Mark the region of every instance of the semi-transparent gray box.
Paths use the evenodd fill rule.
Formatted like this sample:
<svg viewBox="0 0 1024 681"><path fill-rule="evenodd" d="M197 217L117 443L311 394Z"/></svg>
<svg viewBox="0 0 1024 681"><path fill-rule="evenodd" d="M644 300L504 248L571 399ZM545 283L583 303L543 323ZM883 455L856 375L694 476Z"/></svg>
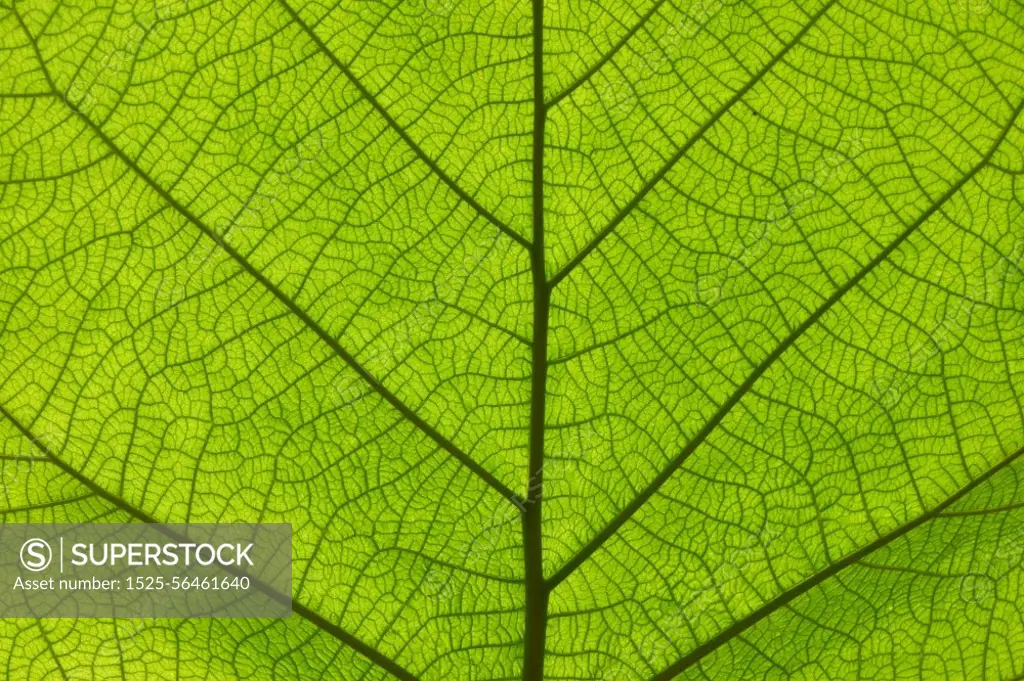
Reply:
<svg viewBox="0 0 1024 681"><path fill-rule="evenodd" d="M291 525L284 524L0 524L0 618L279 618L291 615Z"/></svg>

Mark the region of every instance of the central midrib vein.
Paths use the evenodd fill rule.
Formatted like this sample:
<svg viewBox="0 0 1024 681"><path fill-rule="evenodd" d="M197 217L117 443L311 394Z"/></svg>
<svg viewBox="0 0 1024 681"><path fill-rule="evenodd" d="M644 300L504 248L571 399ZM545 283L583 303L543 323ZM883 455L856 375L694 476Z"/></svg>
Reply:
<svg viewBox="0 0 1024 681"><path fill-rule="evenodd" d="M543 679L548 592L543 573L541 508L543 484L545 413L549 305L551 289L547 280L545 264L543 171L546 110L544 101L543 62L543 0L532 0L533 92L534 115L532 137L532 237L530 255L533 290L533 332L529 435L529 470L526 493L522 507L525 590L523 681L539 681Z"/></svg>

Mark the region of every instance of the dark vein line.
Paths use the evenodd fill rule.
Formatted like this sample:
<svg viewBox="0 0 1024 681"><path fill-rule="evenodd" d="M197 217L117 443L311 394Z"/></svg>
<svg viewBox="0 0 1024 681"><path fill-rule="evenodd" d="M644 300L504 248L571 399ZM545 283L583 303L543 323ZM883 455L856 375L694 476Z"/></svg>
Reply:
<svg viewBox="0 0 1024 681"><path fill-rule="evenodd" d="M469 205L481 216L523 247L529 249L530 243L481 204L458 185L409 135L397 122L375 96L371 94L352 72L328 47L312 29L285 0L278 0L279 4L285 9L295 23L302 29L324 54L383 118L387 123L431 170L434 174L462 200Z"/></svg>
<svg viewBox="0 0 1024 681"><path fill-rule="evenodd" d="M532 246L530 255L533 290L533 342L531 356L531 380L528 476L526 494L522 510L525 588L523 681L541 681L544 677L544 666L548 597L543 570L543 543L542 504L545 436L546 391L549 314L551 290L548 285L545 261L544 216L544 160L546 109L544 103L543 0L532 0L533 98L534 115L532 135Z"/></svg>
<svg viewBox="0 0 1024 681"><path fill-rule="evenodd" d="M960 517L965 517L981 515L994 515L1003 513L1022 508L1024 508L1024 502L1019 502L993 507L960 511L953 511L942 513L941 516L945 518Z"/></svg>
<svg viewBox="0 0 1024 681"><path fill-rule="evenodd" d="M61 678L66 681L71 679L61 660L61 655L58 654L50 638L41 618L37 618L32 622L39 631L48 652L56 666Z"/></svg>
<svg viewBox="0 0 1024 681"><path fill-rule="evenodd" d="M1014 452L968 483L935 507L892 531L780 594L766 604L737 621L652 678L651 681L668 681L780 608L870 554L936 517L944 510L1000 471L1024 455L1024 447Z"/></svg>
<svg viewBox="0 0 1024 681"><path fill-rule="evenodd" d="M370 661L403 681L417 681L417 677L397 663L304 605L294 600L288 595L282 594L262 580L249 576L256 589L280 602L290 603L293 611L325 632L354 649ZM162 522L118 496L108 491L58 457L48 446L30 432L25 425L11 414L4 405L0 403L0 413L26 437L48 460L97 496L141 522L158 525ZM168 529L160 528L166 534L177 536L174 532Z"/></svg>
<svg viewBox="0 0 1024 681"><path fill-rule="evenodd" d="M554 287L569 274L616 229L635 208L706 133L713 126L755 85L760 82L791 49L794 48L837 0L829 0L816 12L808 23L750 80L737 91L696 131L590 242L552 277L550 286Z"/></svg>
<svg viewBox="0 0 1024 681"><path fill-rule="evenodd" d="M628 43L641 27L645 25L656 12L665 4L666 0L657 0L650 8L618 42L593 65L563 91L544 104L547 109L554 108L562 100L589 80Z"/></svg>
<svg viewBox="0 0 1024 681"><path fill-rule="evenodd" d="M24 184L31 184L58 181L86 171L102 163L113 155L109 153L101 156L83 165L79 166L67 171L55 174L36 177L30 177L15 179L0 180L0 187Z"/></svg>
<svg viewBox="0 0 1024 681"><path fill-rule="evenodd" d="M59 507L72 504L92 498L96 495L91 491L88 493L72 497L56 499L46 502L16 507L12 506L0 509L0 516L4 516L18 513ZM49 464L53 462L46 459L37 459L41 463L45 463Z"/></svg>
<svg viewBox="0 0 1024 681"><path fill-rule="evenodd" d="M107 145L110 150L169 205L211 239L251 276L280 301L344 361L381 397L394 407L401 415L513 504L519 505L520 497L461 449L424 420L372 375L302 308L255 267L223 238L210 228L159 184L122 150L112 140L96 123L68 103L68 108L93 131L96 136ZM18 12L14 12L35 50L42 71L53 92L59 95L59 91L46 67L33 36L29 32Z"/></svg>
<svg viewBox="0 0 1024 681"><path fill-rule="evenodd" d="M968 171L884 249L844 284L839 288L801 324L795 329L763 360L743 383L730 396L705 425L671 462L600 532L549 580L550 588L557 586L588 558L646 503L704 441L739 401L777 360L790 347L848 292L879 264L885 260L913 233L983 168L987 165L1001 143L1006 138L1024 106L1023 101L1014 111L1008 122L982 159Z"/></svg>

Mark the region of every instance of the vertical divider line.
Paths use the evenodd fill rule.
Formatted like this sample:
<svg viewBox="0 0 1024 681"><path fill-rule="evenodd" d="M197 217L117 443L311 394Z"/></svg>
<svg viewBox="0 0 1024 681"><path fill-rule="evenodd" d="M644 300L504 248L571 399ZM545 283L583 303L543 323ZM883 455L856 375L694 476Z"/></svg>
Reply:
<svg viewBox="0 0 1024 681"><path fill-rule="evenodd" d="M544 659L547 617L548 591L543 572L542 502L545 432L545 410L549 308L551 289L546 276L544 228L544 156L546 109L544 101L543 56L543 0L532 0L533 88L534 115L532 137L532 239L530 252L533 293L533 333L529 436L529 471L526 494L521 510L525 569L525 609L523 681L542 681L544 674Z"/></svg>

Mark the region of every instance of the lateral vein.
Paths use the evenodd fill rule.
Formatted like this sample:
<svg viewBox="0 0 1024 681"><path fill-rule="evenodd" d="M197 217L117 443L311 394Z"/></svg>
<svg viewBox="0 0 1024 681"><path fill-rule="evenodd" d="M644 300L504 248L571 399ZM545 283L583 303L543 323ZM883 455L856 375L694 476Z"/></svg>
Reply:
<svg viewBox="0 0 1024 681"><path fill-rule="evenodd" d="M324 54L384 119L390 128L396 132L421 160L430 168L432 172L462 200L469 205L481 216L527 250L531 247L528 241L471 196L448 175L411 137L397 122L379 101L355 76L347 65L343 63L312 29L285 0L278 0L279 4L284 8L294 22L303 30Z"/></svg>
<svg viewBox="0 0 1024 681"><path fill-rule="evenodd" d="M316 612L287 595L281 593L259 578L250 577L253 587L279 601L291 601L292 610L318 628L357 651L365 658L403 681L418 681L417 677L400 665L339 626L330 622ZM14 417L3 404L0 404L0 414L6 419L44 455L46 459L66 474L90 490L91 494L86 496L97 496L141 522L151 524L162 524L164 523L120 497L110 492L57 456L47 445L33 435L21 421Z"/></svg>
<svg viewBox="0 0 1024 681"><path fill-rule="evenodd" d="M751 88L762 80L788 52L800 42L806 34L838 0L829 0L814 14L809 22L752 78L738 90L688 139L634 196L584 248L551 278L551 286L555 287L566 277L615 230L618 226L689 151L729 110L747 94Z"/></svg>
<svg viewBox="0 0 1024 681"><path fill-rule="evenodd" d="M406 419L511 503L518 506L520 497L485 468L424 420L379 381L364 367L331 335L291 298L213 230L161 186L118 146L113 141L94 121L65 101L69 110L87 126L112 152L169 205L208 237L250 275L283 304L311 330L366 383L382 398L390 404ZM15 15L33 46L42 71L53 93L60 94L47 68L34 38L23 21L19 13L15 11Z"/></svg>
<svg viewBox="0 0 1024 681"><path fill-rule="evenodd" d="M668 681L684 671L794 599L831 578L843 570L861 561L869 555L909 532L941 515L943 511L991 477L1011 464L1024 454L1024 446L1006 457L977 477L973 479L933 508L866 545L792 587L723 630L653 677L650 681Z"/></svg>
<svg viewBox="0 0 1024 681"><path fill-rule="evenodd" d="M884 261L912 234L936 212L988 163L1017 120L1024 106L1023 100L1011 115L1009 121L983 157L886 247L826 300L776 347L729 397L696 435L687 443L676 457L603 529L549 580L549 587L553 589L564 580L602 545L656 493L706 439L757 381L782 355L791 346L848 292L852 289L879 264Z"/></svg>

